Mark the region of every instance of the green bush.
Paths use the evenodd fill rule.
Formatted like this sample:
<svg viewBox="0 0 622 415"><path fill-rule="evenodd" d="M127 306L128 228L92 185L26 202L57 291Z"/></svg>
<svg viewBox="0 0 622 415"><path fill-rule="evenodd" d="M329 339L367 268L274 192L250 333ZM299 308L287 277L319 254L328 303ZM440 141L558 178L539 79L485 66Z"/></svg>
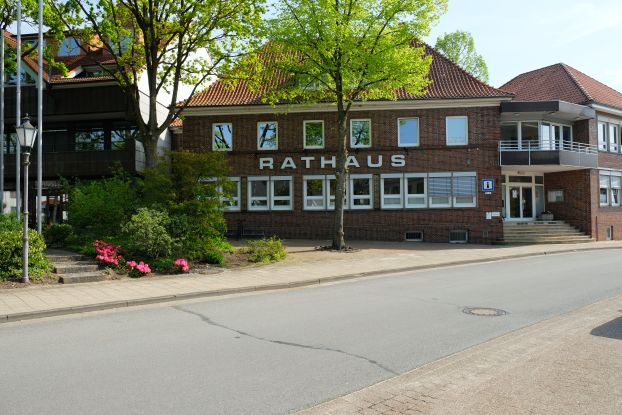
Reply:
<svg viewBox="0 0 622 415"><path fill-rule="evenodd" d="M160 258L158 259L151 260L149 264L152 270L164 273L176 273L178 269L174 262L173 258Z"/></svg>
<svg viewBox="0 0 622 415"><path fill-rule="evenodd" d="M70 241L73 234L73 227L68 224L53 224L48 226L44 230L44 238L48 246L58 248L66 246L68 239Z"/></svg>
<svg viewBox="0 0 622 415"><path fill-rule="evenodd" d="M22 229L22 222L17 219L16 215L12 214L0 214L0 231L9 230L18 230Z"/></svg>
<svg viewBox="0 0 622 415"><path fill-rule="evenodd" d="M282 261L286 256L286 252L283 244L281 240L275 236L269 238L252 241L247 242L249 256L248 261L266 263Z"/></svg>
<svg viewBox="0 0 622 415"><path fill-rule="evenodd" d="M136 214L132 216L128 223L123 228L123 234L127 241L126 248L130 254L143 258L154 259L170 257L172 253L173 240L169 234L166 227L169 221L168 213L152 209L140 208Z"/></svg>
<svg viewBox="0 0 622 415"><path fill-rule="evenodd" d="M21 223L16 219L8 218L4 215L0 215L0 280L17 279L21 277L22 271L22 254L23 232L21 228ZM46 246L42 235L30 228L28 232L29 240L29 276L34 281L40 280L47 273L51 271L53 267L44 254L44 250Z"/></svg>
<svg viewBox="0 0 622 415"><path fill-rule="evenodd" d="M69 188L69 202L67 207L68 217L68 223L73 226L76 238L71 242L78 245L89 243L96 239L107 240L119 236L122 227L130 218L135 211L138 201L136 185L130 176L119 174L114 177L92 181L85 184L79 184Z"/></svg>

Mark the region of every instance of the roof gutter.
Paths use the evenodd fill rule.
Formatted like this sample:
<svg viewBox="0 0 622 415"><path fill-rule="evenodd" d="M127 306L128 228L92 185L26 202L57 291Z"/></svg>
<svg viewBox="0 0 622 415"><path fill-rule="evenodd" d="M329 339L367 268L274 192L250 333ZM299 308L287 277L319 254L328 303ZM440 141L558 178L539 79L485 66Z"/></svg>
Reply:
<svg viewBox="0 0 622 415"><path fill-rule="evenodd" d="M503 102L512 100L512 97L503 96L501 97L475 98L460 98L436 100L427 99L415 100L385 101L369 101L352 103L351 111L399 110L451 108L488 107L499 107ZM264 104L250 105L187 107L183 112L183 116L235 115L240 114L273 114L319 112L333 112L336 108L335 103L322 103L320 104L298 104L273 106Z"/></svg>
<svg viewBox="0 0 622 415"><path fill-rule="evenodd" d="M622 109L592 102L590 105L592 108L598 111L618 116L622 116Z"/></svg>

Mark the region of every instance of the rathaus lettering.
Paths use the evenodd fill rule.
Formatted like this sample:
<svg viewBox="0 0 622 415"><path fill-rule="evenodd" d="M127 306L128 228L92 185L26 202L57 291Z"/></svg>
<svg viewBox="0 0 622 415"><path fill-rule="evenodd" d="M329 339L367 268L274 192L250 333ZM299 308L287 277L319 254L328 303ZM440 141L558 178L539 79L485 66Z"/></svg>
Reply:
<svg viewBox="0 0 622 415"><path fill-rule="evenodd" d="M299 156L295 161L293 157L286 157L279 163L275 163L274 157L261 157L259 160L259 170L265 169L272 170L276 168L283 170L286 169L297 169L298 167L307 169L314 168L336 168L336 156ZM379 155L375 156L371 155L365 157L365 159L352 155L348 156L346 163L346 168L358 168L362 167L375 168L382 168L384 163L393 167L405 167L406 162L405 155L398 154L387 156L385 161L383 155Z"/></svg>

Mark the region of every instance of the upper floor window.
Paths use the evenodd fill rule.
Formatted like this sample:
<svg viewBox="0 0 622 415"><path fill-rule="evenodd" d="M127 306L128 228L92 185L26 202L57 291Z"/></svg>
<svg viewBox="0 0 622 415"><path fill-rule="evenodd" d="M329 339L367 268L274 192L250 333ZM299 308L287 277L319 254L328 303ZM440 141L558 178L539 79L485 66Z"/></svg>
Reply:
<svg viewBox="0 0 622 415"><path fill-rule="evenodd" d="M446 145L468 145L468 118L465 116L451 116L446 118Z"/></svg>
<svg viewBox="0 0 622 415"><path fill-rule="evenodd" d="M598 125L598 146L599 150L603 151L607 151L608 147L607 142L607 124L603 122L599 122Z"/></svg>
<svg viewBox="0 0 622 415"><path fill-rule="evenodd" d="M304 149L319 149L324 148L324 121L319 120L317 121L304 121L303 125L304 127Z"/></svg>
<svg viewBox="0 0 622 415"><path fill-rule="evenodd" d="M214 151L230 151L233 149L232 134L232 123L214 123L212 127L212 147Z"/></svg>
<svg viewBox="0 0 622 415"><path fill-rule="evenodd" d="M75 56L80 54L80 40L73 37L66 37L61 43L59 47L58 56Z"/></svg>
<svg viewBox="0 0 622 415"><path fill-rule="evenodd" d="M619 147L620 142L619 131L620 129L618 125L610 124L609 125L609 151L612 152L619 152L620 146Z"/></svg>
<svg viewBox="0 0 622 415"><path fill-rule="evenodd" d="M259 122L257 130L257 148L260 150L274 150L278 149L278 123L275 121L269 121L267 122Z"/></svg>
<svg viewBox="0 0 622 415"><path fill-rule="evenodd" d="M139 133L137 129L129 128L113 128L111 131L111 150L122 150L126 149L129 142L138 138Z"/></svg>
<svg viewBox="0 0 622 415"><path fill-rule="evenodd" d="M362 148L371 147L371 119L354 119L350 121L350 143L352 148Z"/></svg>
<svg viewBox="0 0 622 415"><path fill-rule="evenodd" d="M410 147L419 146L420 142L419 133L419 118L398 118L398 146L403 147Z"/></svg>
<svg viewBox="0 0 622 415"><path fill-rule="evenodd" d="M104 136L104 130L99 128L88 129L90 130L77 131L75 134L75 151L103 151L105 147L104 144L105 141Z"/></svg>

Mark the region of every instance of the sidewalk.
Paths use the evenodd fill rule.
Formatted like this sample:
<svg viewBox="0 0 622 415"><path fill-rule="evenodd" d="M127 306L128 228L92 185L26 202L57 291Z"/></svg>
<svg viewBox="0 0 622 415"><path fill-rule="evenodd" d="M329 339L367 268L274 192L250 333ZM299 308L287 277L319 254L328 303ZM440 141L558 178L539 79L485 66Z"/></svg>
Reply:
<svg viewBox="0 0 622 415"><path fill-rule="evenodd" d="M355 252L341 253L315 250L314 246L323 245L318 241L294 241L284 241L288 246L289 256L284 262L265 266L257 266L228 270L218 274L205 275L195 274L157 278L146 278L134 280L109 281L71 285L33 286L25 288L0 290L0 323L19 320L185 299L319 284L343 279L356 278L389 272L405 271L545 254L583 250L606 249L622 249L622 241L598 242L578 244L507 246L393 243L368 241L350 242Z"/></svg>
<svg viewBox="0 0 622 415"><path fill-rule="evenodd" d="M396 415L415 414L438 415L484 415L493 414L516 415L530 414L565 415L617 415L622 414L622 294L614 298L596 303L579 310L524 328L426 365L399 376L306 410L300 411L296 415Z"/></svg>

